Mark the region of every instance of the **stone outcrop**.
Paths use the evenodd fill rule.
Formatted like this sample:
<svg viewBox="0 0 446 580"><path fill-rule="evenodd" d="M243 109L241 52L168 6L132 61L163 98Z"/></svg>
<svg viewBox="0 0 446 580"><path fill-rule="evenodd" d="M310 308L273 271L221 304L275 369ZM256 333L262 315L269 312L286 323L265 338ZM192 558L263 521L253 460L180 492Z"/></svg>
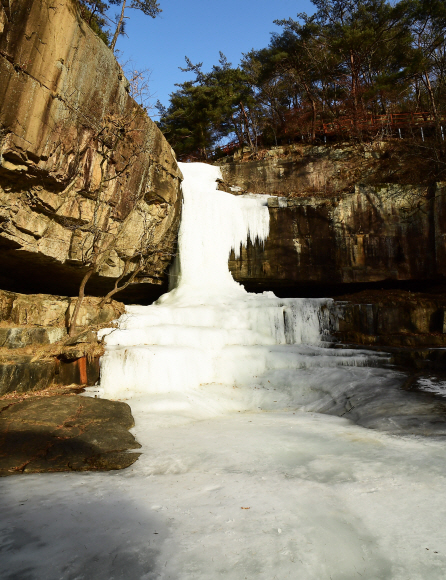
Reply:
<svg viewBox="0 0 446 580"><path fill-rule="evenodd" d="M319 195L332 195L352 188L365 177L375 180L383 175L383 157L388 154L386 143L379 142L371 146L361 148L352 145L326 146L307 146L296 144L276 147L258 152L259 159L253 160L250 148L237 151L234 156L223 158L217 162L221 167L224 182L235 188L234 193L246 191L257 193L267 193L271 195L286 196L317 193Z"/></svg>
<svg viewBox="0 0 446 580"><path fill-rule="evenodd" d="M258 152L264 158L253 160L251 151L238 151L234 156L217 162L221 167L223 180L219 188L237 194L247 192L274 195L269 201L271 224L269 238L263 247L251 244L241 255L239 260L230 259L230 268L235 278L252 290L275 290L283 295L307 295L312 285L315 295L326 296L350 292L345 285L391 282L439 281L445 277L446 251L446 189L443 183L421 185L429 169L429 162L422 159L423 151L411 151L409 142L400 140L358 145L308 146L293 144Z"/></svg>
<svg viewBox="0 0 446 580"><path fill-rule="evenodd" d="M113 244L97 275L89 281L88 293L102 294L113 286L113 280L123 271L125 260L135 254L144 232L149 232L152 255L150 262L138 276L137 281L127 292L127 299L145 301L165 280L165 270L171 260L178 227L181 197L180 188L181 175L172 150L156 126L130 96L129 85L112 53L80 17L73 0L12 0L0 6L0 287L21 291L74 295L85 270L83 258L94 228L100 229Z"/></svg>
<svg viewBox="0 0 446 580"><path fill-rule="evenodd" d="M356 185L354 192L327 196L279 197L269 198L270 218L270 235L264 246L250 243L236 260L232 254L229 264L234 278L252 290L276 290L282 295L305 295L307 286L317 286L321 295L332 295L333 285L367 284L385 281L408 281L437 280L444 277L446 244L445 189L442 183L430 188L384 184L379 186Z"/></svg>
<svg viewBox="0 0 446 580"><path fill-rule="evenodd" d="M443 331L444 308L436 308L435 305L409 307L401 305L393 306L386 306L371 303L356 304L336 302L334 315L336 334L342 342L366 345L422 347L426 346L442 348L446 346L446 335Z"/></svg>
<svg viewBox="0 0 446 580"><path fill-rule="evenodd" d="M327 347L340 349L349 348L358 348L386 353L388 364L410 374L411 380L406 383L411 390L417 378L438 376L438 380L443 381L446 358L446 303L444 287L436 286L429 292L415 292L398 289L369 289L338 297L329 304L325 312L328 332L324 339Z"/></svg>
<svg viewBox="0 0 446 580"><path fill-rule="evenodd" d="M398 290L373 290L360 292L336 300L331 310L332 331L342 342L366 345L419 348L424 346L433 347L446 347L446 300L443 293L431 294Z"/></svg>
<svg viewBox="0 0 446 580"><path fill-rule="evenodd" d="M0 324L6 324L10 326L25 327L29 330L32 327L52 329L54 336L58 336L57 328L66 331L77 298L41 294L37 295L27 295L0 290ZM100 298L88 297L83 300L79 313L78 322L79 327L106 324L119 317L124 311L124 304L113 300L99 309Z"/></svg>

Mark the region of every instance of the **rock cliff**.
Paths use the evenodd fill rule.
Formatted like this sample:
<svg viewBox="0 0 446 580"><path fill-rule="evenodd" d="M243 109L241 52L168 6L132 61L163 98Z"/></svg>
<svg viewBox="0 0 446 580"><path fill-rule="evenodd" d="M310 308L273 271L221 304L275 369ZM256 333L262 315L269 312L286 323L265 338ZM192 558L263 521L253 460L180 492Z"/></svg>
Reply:
<svg viewBox="0 0 446 580"><path fill-rule="evenodd" d="M12 0L0 6L0 287L17 291L75 295L85 270L83 251L94 226L117 240L99 272L89 283L87 290L89 294L100 294L113 287L113 279L123 271L125 260L136 252L143 233L149 230L154 252L149 264L138 276L138 282L118 297L142 302L150 300L151 293L160 294L159 285L164 282L166 268L170 261L178 227L181 197L180 188L181 176L173 152L156 126L130 96L128 83L112 53L82 20L72 0Z"/></svg>
<svg viewBox="0 0 446 580"><path fill-rule="evenodd" d="M231 256L229 264L234 277L252 290L274 290L280 295L308 295L311 286L318 295L333 295L347 292L347 285L376 283L386 281L393 283L406 282L437 281L444 278L446 245L445 188L441 183L431 186L377 183L377 166L373 157L360 164L351 151L329 151L317 158L310 154L299 160L287 158L240 163L226 163L222 165L223 187L236 192L247 191L280 194L269 199L270 215L270 236L263 246L254 243L243 248L239 260Z"/></svg>

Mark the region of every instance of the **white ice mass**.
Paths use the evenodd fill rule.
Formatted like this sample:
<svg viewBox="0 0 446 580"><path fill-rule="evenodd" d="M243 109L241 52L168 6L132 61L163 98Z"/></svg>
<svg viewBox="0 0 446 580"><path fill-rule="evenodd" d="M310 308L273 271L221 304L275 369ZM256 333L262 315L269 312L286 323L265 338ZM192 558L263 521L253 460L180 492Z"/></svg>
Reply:
<svg viewBox="0 0 446 580"><path fill-rule="evenodd" d="M264 388L254 397L258 404L253 407L252 390L273 373L275 386L286 387L287 399L281 401L285 407L303 403L303 390L293 389L295 378L292 371L297 368L331 367L368 364L370 357L361 352L330 350L320 347L327 324L329 300L291 299L278 299L272 293L250 294L232 278L228 268L228 258L232 248L237 254L247 239L262 242L267 238L269 229L268 197L259 195L236 196L217 190L217 180L221 175L218 167L197 163L180 164L185 178L183 187L184 201L179 238L179 253L172 275L172 290L160 298L156 304L148 307L132 306L127 308L117 330L105 331L107 351L102 360L101 379L102 394L107 397L126 397L150 393L195 392L205 386L225 385L221 396L225 411L230 406L237 410L269 406L273 400ZM250 392L237 397L232 394L228 403L226 387L251 387ZM215 411L216 402L212 396L207 399Z"/></svg>
<svg viewBox="0 0 446 580"><path fill-rule="evenodd" d="M126 400L131 406L143 455L130 469L115 473L50 474L5 478L1 484L0 577L5 579L44 580L155 580L326 580L440 580L446 576L446 470L444 438L412 436L401 387L405 375L382 365L386 357L364 351L328 348L330 300L278 299L271 293L251 295L232 279L227 264L231 247L237 253L248 237L261 243L268 236L269 216L265 196L235 196L216 190L217 168L201 164L182 164L184 199L178 259L172 274L173 289L152 306L129 306L116 329L104 332L107 349L102 361L101 396ZM388 433L357 426L349 419L384 430ZM406 435L389 435L404 426Z"/></svg>

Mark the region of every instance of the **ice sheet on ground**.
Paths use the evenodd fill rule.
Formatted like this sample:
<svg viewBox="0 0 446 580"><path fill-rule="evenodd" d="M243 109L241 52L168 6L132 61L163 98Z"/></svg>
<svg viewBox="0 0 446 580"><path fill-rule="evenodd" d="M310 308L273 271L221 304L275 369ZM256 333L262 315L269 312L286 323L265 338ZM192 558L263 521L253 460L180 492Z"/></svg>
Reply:
<svg viewBox="0 0 446 580"><path fill-rule="evenodd" d="M137 425L136 433L145 453L130 470L106 474L53 474L8 478L2 481L1 508L2 512L0 574L2 579L47 580L96 579L161 580L257 579L352 580L356 578L398 580L443 580L446 563L445 451L443 442L394 437L353 425L345 419L309 413L290 412L229 414L205 420L170 424L167 412L164 428L147 420L144 400L131 401Z"/></svg>

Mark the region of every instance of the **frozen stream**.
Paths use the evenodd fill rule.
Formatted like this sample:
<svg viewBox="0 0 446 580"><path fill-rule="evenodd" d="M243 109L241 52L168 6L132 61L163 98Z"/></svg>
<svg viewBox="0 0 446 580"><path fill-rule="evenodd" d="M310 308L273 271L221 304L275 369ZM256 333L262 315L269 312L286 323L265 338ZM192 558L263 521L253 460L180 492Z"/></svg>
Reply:
<svg viewBox="0 0 446 580"><path fill-rule="evenodd" d="M173 273L174 289L151 307L129 307L116 329L106 333L107 351L102 364L101 396L125 400L131 405L143 454L131 468L120 472L29 475L1 480L0 578L11 580L155 579L196 580L323 580L378 579L401 580L443 580L446 568L446 475L444 423L434 420L438 395L426 394L426 401L400 390L406 376L383 366L384 358L366 351L330 348L327 341L329 300L279 299L272 294L250 295L233 280L227 268L228 253L250 239L264 240L268 234L268 211L263 196L234 196L216 191L217 168L199 164L183 164L185 201L180 236L180 258Z"/></svg>

